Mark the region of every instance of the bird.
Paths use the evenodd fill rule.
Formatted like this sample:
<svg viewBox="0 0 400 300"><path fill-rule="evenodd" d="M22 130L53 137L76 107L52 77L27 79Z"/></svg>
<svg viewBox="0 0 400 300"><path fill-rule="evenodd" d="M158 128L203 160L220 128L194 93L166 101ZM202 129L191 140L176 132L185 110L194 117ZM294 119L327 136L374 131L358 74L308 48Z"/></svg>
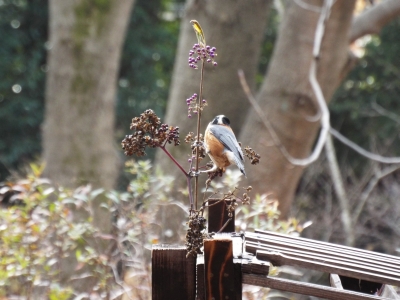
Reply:
<svg viewBox="0 0 400 300"><path fill-rule="evenodd" d="M214 164L213 168L204 172L208 172L206 173L215 172L219 168L225 171L225 168L235 163L243 175L246 176L244 165L244 157L240 146L238 143L234 133L230 126L230 121L225 115L218 115L207 126L204 137L204 145L207 153Z"/></svg>

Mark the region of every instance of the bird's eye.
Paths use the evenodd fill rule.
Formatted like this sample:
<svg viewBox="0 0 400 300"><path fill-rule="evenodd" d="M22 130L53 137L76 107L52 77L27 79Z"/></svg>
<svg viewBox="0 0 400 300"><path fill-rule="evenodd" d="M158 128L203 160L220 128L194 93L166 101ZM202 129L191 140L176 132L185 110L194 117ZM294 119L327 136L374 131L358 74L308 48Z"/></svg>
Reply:
<svg viewBox="0 0 400 300"><path fill-rule="evenodd" d="M226 125L230 125L230 120L226 117L224 116L222 119L222 123Z"/></svg>

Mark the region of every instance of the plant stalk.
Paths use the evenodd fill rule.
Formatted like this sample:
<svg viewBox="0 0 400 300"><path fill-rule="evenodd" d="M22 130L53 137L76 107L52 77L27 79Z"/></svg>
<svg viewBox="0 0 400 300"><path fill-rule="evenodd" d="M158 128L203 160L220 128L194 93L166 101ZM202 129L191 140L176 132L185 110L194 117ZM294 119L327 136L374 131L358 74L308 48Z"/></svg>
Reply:
<svg viewBox="0 0 400 300"><path fill-rule="evenodd" d="M186 176L188 189L190 202L190 211L193 211L194 208L192 191L191 186L191 180L192 176L186 172L180 164L165 147L166 146L162 146L160 147L174 163L185 175ZM197 206L196 204L196 208L197 210Z"/></svg>
<svg viewBox="0 0 400 300"><path fill-rule="evenodd" d="M197 175L199 168L199 145L200 141L201 121L201 107L203 95L203 85L204 71L205 61L206 60L202 59L201 69L200 88L199 96L198 101L198 106L197 123L197 127L196 148L196 158L195 171ZM198 176L196 176L195 179L195 210L197 210L198 202Z"/></svg>

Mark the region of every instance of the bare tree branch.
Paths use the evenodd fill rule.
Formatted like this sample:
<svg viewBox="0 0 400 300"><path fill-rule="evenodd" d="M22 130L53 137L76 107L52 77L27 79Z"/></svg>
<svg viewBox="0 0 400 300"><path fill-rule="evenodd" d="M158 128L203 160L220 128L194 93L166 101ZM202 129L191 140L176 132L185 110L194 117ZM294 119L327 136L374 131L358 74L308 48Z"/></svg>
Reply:
<svg viewBox="0 0 400 300"><path fill-rule="evenodd" d="M370 152L364 149L350 140L334 129L330 127L330 133L336 138L344 144L346 145L365 157L378 162L386 164L393 164L400 163L400 157L386 157L376 154Z"/></svg>
<svg viewBox="0 0 400 300"><path fill-rule="evenodd" d="M362 193L359 200L358 204L355 209L353 215L353 222L357 222L358 219L367 200L375 187L381 179L396 171L400 169L400 165L394 165L386 168L382 170L377 170L377 171L373 176L365 189Z"/></svg>
<svg viewBox="0 0 400 300"><path fill-rule="evenodd" d="M385 25L389 22L400 15L400 0L385 0L371 8L362 13L353 20L353 24L351 28L350 35L350 43L365 35L370 34L378 34Z"/></svg>
<svg viewBox="0 0 400 300"><path fill-rule="evenodd" d="M301 7L307 10L308 10L318 13L322 12L321 11L321 7L319 6L314 5L307 3L302 0L294 0L295 3Z"/></svg>
<svg viewBox="0 0 400 300"><path fill-rule="evenodd" d="M376 100L374 100L371 105L373 109L381 115L386 117L390 119L395 122L395 123L400 124L400 116L386 109L378 104L377 104Z"/></svg>
<svg viewBox="0 0 400 300"><path fill-rule="evenodd" d="M343 226L344 231L346 235L346 244L350 246L354 245L355 238L354 234L352 218L351 217L349 201L345 190L342 177L340 171L336 156L335 149L333 143L332 138L330 134L328 134L325 146L325 150L332 179L335 192L338 198L341 209L341 219Z"/></svg>

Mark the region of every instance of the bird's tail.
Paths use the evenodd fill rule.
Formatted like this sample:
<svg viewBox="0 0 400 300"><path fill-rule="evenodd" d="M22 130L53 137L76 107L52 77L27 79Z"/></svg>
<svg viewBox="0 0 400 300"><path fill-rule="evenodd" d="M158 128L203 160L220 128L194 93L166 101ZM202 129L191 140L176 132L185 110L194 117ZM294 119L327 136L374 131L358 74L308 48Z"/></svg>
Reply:
<svg viewBox="0 0 400 300"><path fill-rule="evenodd" d="M235 156L235 161L237 166L243 175L247 178L243 163L243 162L238 159Z"/></svg>

